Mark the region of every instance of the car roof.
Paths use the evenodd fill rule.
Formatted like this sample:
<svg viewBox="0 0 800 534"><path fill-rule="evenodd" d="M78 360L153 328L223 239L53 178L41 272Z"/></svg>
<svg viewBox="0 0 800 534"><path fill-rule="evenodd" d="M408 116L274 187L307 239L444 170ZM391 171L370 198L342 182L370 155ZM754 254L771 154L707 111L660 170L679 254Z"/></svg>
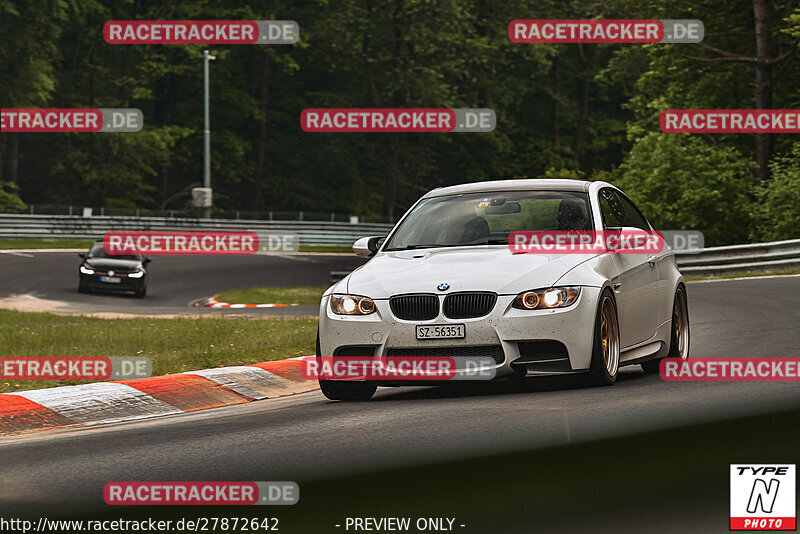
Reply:
<svg viewBox="0 0 800 534"><path fill-rule="evenodd" d="M434 197L455 194L478 192L501 191L530 190L573 191L586 192L592 182L583 180L561 179L507 179L503 180L484 181L437 188L427 193L423 198Z"/></svg>

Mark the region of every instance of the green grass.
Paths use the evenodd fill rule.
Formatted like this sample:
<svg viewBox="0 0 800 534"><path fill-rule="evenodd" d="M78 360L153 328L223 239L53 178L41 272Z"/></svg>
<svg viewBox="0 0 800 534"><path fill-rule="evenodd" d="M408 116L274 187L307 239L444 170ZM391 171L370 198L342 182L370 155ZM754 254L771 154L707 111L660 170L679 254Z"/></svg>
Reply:
<svg viewBox="0 0 800 534"><path fill-rule="evenodd" d="M216 295L217 301L235 304L288 304L311 305L319 305L325 287L317 287L301 286L299 287L277 287L255 288L239 290L229 290Z"/></svg>
<svg viewBox="0 0 800 534"><path fill-rule="evenodd" d="M26 238L18 239L7 239L0 239L0 249L34 249L77 248L88 249L94 241L82 240L65 240L55 239L51 240Z"/></svg>
<svg viewBox="0 0 800 534"><path fill-rule="evenodd" d="M299 245L299 252L306 252L329 253L346 253L353 254L352 246L321 246Z"/></svg>
<svg viewBox="0 0 800 534"><path fill-rule="evenodd" d="M685 277L688 282L710 280L718 280L747 277L757 277L777 275L785 275L800 274L800 269L796 268L788 268L784 269L775 269L763 271L743 271L733 272L716 275L689 275Z"/></svg>
<svg viewBox="0 0 800 534"><path fill-rule="evenodd" d="M0 310L0 338L2 342L2 355L27 356L147 356L153 361L153 376L194 370L233 365L248 364L297 356L314 354L317 319L182 318L178 319L105 319ZM80 383L68 381L14 381L2 377L0 381L0 393Z"/></svg>

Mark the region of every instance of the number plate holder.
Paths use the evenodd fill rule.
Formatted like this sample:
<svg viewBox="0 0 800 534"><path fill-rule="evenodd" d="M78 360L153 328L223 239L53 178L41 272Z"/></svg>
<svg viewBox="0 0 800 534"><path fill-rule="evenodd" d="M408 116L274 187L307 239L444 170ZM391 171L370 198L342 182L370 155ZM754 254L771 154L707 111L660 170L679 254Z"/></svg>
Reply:
<svg viewBox="0 0 800 534"><path fill-rule="evenodd" d="M465 338L465 324L434 324L430 325L416 325L416 337L418 340L439 339L461 339Z"/></svg>

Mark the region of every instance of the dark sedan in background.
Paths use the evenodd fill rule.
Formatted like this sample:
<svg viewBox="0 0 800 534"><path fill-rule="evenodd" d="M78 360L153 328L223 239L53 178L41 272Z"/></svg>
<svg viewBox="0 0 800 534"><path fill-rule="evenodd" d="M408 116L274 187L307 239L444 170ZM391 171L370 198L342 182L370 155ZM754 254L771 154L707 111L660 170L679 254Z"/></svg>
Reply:
<svg viewBox="0 0 800 534"><path fill-rule="evenodd" d="M146 295L147 287L147 274L145 266L152 260L141 255L108 255L104 249L102 241L96 241L88 252L79 254L84 260L79 268L79 283L78 290L83 293L96 289L110 291L133 292L136 297L142 298Z"/></svg>

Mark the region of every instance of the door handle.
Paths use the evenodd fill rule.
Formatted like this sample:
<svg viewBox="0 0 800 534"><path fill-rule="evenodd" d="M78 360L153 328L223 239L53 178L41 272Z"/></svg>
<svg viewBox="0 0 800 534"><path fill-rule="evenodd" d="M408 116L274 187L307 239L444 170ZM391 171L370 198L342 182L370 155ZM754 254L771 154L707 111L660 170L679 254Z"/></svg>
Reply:
<svg viewBox="0 0 800 534"><path fill-rule="evenodd" d="M613 283L613 287L616 291L617 290L621 287L621 282L615 282Z"/></svg>
<svg viewBox="0 0 800 534"><path fill-rule="evenodd" d="M647 261L650 267L654 267L656 263L656 262L660 259L655 256L650 256Z"/></svg>

